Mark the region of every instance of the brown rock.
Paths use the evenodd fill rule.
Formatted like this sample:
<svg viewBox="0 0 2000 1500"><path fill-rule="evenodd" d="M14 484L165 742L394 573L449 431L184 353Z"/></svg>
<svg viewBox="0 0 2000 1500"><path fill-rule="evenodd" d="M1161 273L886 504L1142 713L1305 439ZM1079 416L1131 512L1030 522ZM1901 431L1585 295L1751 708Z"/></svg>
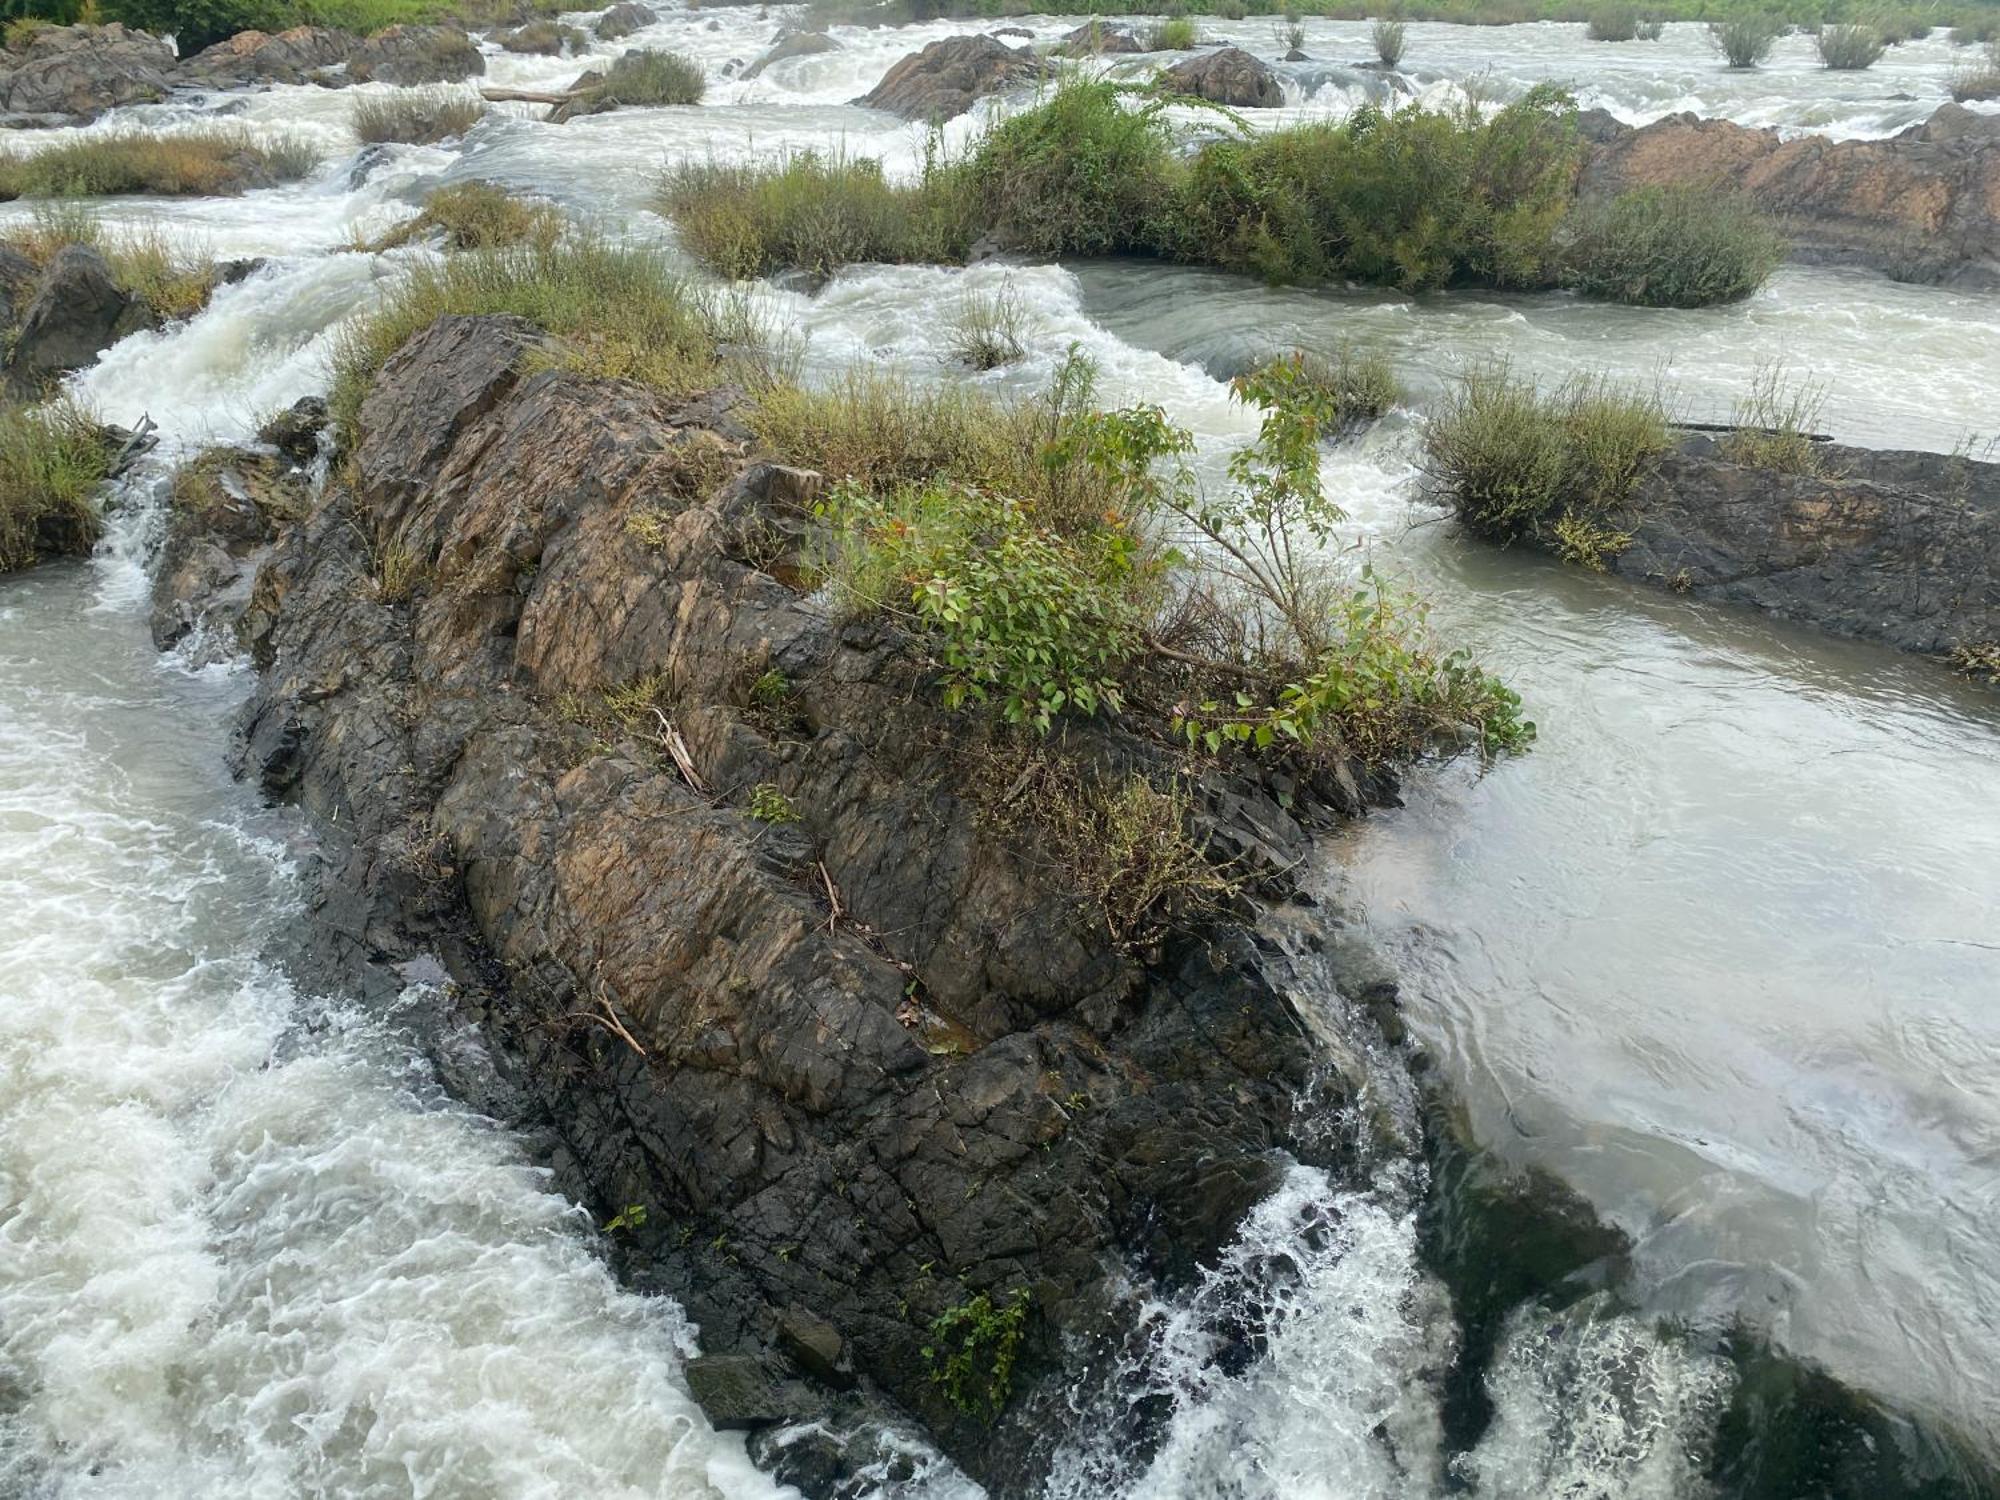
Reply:
<svg viewBox="0 0 2000 1500"><path fill-rule="evenodd" d="M178 81L195 87L226 88L255 84L299 84L318 71L345 62L359 43L348 33L322 27L300 26L275 34L254 30L241 32L198 53L181 65Z"/></svg>
<svg viewBox="0 0 2000 1500"><path fill-rule="evenodd" d="M1275 108L1284 104L1284 92L1274 72L1266 63L1239 48L1227 47L1190 59L1162 72L1162 81L1175 91L1236 108Z"/></svg>
<svg viewBox="0 0 2000 1500"><path fill-rule="evenodd" d="M859 103L891 112L908 119L940 122L964 113L979 98L1051 76L1053 67L1027 49L1015 49L984 35L951 37L930 44L896 63Z"/></svg>
<svg viewBox="0 0 2000 1500"><path fill-rule="evenodd" d="M352 82L381 82L406 86L425 85L457 81L485 73L484 59L469 36L458 27L442 25L394 25L373 34L355 48L347 63L347 79Z"/></svg>
<svg viewBox="0 0 2000 1500"><path fill-rule="evenodd" d="M170 93L174 56L171 48L160 39L115 23L103 26L44 27L33 31L22 48L0 51L0 114L81 121L121 105L162 100Z"/></svg>
<svg viewBox="0 0 2000 1500"><path fill-rule="evenodd" d="M622 0L606 10L594 27L597 36L604 40L618 40L646 27L657 23L659 16L650 7L632 0Z"/></svg>

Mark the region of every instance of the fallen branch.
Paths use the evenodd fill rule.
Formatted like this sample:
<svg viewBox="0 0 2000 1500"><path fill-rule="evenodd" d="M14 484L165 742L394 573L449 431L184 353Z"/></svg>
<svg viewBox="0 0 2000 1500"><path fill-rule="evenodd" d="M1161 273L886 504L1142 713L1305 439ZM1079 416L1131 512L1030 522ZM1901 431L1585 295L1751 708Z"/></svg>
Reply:
<svg viewBox="0 0 2000 1500"><path fill-rule="evenodd" d="M835 931L838 921L845 912L833 882L824 862L819 860L817 866L822 878L830 905L828 924L829 933Z"/></svg>
<svg viewBox="0 0 2000 1500"><path fill-rule="evenodd" d="M480 91L481 97L488 102L517 102L557 106L575 101L583 96L584 90L542 91L488 87L483 87Z"/></svg>
<svg viewBox="0 0 2000 1500"><path fill-rule="evenodd" d="M689 786L699 794L705 796L709 794L694 766L693 759L684 739L672 723L655 705L652 710L661 725L660 738L680 773Z"/></svg>
<svg viewBox="0 0 2000 1500"><path fill-rule="evenodd" d="M578 1011L570 1013L571 1018L593 1022L605 1026L623 1041L641 1058L647 1057L646 1050L636 1039L618 1017L608 998L599 995L596 1002L602 1007L601 1011Z"/></svg>

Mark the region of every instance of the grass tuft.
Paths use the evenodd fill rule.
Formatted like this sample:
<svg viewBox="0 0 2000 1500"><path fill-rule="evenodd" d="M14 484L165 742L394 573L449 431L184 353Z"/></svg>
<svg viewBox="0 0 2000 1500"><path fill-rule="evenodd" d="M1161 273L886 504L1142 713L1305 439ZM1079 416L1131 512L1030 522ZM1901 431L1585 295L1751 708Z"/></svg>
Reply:
<svg viewBox="0 0 2000 1500"><path fill-rule="evenodd" d="M1195 50L1201 43L1201 34L1197 23L1188 15L1165 17L1150 29L1145 38L1145 49L1154 52Z"/></svg>
<svg viewBox="0 0 2000 1500"><path fill-rule="evenodd" d="M498 248L526 243L551 244L563 234L567 220L553 205L524 200L491 183L471 181L438 188L428 196L419 215L389 231L366 248L372 251L382 251L440 235L448 249L463 251Z"/></svg>
<svg viewBox="0 0 2000 1500"><path fill-rule="evenodd" d="M216 282L216 265L208 253L173 243L158 226L119 232L110 231L81 205L64 200L38 206L30 222L0 231L0 243L42 268L68 245L87 245L103 255L116 285L139 299L164 321L193 317L206 306Z"/></svg>
<svg viewBox="0 0 2000 1500"><path fill-rule="evenodd" d="M1394 68L1399 66L1406 49L1406 25L1400 20L1377 18L1371 27L1371 39L1379 60L1385 67Z"/></svg>
<svg viewBox="0 0 2000 1500"><path fill-rule="evenodd" d="M400 89L387 93L364 95L357 99L352 119L353 128L363 143L433 144L465 134L486 115L487 106L475 91L451 88Z"/></svg>
<svg viewBox="0 0 2000 1500"><path fill-rule="evenodd" d="M46 557L87 554L101 531L95 496L108 475L109 458L99 426L86 409L67 397L37 408L0 408L0 572L26 567Z"/></svg>
<svg viewBox="0 0 2000 1500"><path fill-rule="evenodd" d="M639 107L699 105L705 93L705 75L700 65L680 55L658 50L633 49L626 52L610 65L601 81L585 91L590 101Z"/></svg>
<svg viewBox="0 0 2000 1500"><path fill-rule="evenodd" d="M1563 222L1563 283L1585 295L1637 305L1686 308L1738 301L1760 288L1783 258L1786 243L1764 215L1745 199L1700 187L1643 188L1577 205Z"/></svg>
<svg viewBox="0 0 2000 1500"><path fill-rule="evenodd" d="M1747 396L1737 404L1732 417L1733 430L1722 444L1723 455L1733 463L1780 473L1815 475L1824 471L1822 445L1813 440L1813 430L1819 421L1829 390L1824 384L1803 378L1793 379L1781 361L1759 366Z"/></svg>
<svg viewBox="0 0 2000 1500"><path fill-rule="evenodd" d="M244 130L227 127L208 127L188 133L154 134L131 131L77 137L31 154L0 156L0 200L28 197L62 198L139 194L174 196L232 195L266 177L282 181L303 178L319 164L318 152L299 137L259 143Z"/></svg>
<svg viewBox="0 0 2000 1500"><path fill-rule="evenodd" d="M1021 336L1026 310L1010 282L991 293L962 293L947 330L947 345L954 359L976 371L987 371L1018 362L1026 352Z"/></svg>
<svg viewBox="0 0 2000 1500"><path fill-rule="evenodd" d="M1817 49L1825 69L1840 71L1858 71L1867 69L1880 58L1887 44L1876 29L1857 24L1822 25L1817 37Z"/></svg>

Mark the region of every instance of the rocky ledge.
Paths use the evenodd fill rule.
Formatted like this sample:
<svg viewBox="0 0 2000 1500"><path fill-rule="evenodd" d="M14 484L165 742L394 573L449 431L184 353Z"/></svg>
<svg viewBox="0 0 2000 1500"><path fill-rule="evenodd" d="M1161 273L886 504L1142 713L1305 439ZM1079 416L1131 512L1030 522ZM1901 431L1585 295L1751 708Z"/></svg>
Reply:
<svg viewBox="0 0 2000 1500"><path fill-rule="evenodd" d="M1948 103L1924 122L1886 140L1833 141L1815 134L1783 138L1778 132L1682 113L1633 130L1597 112L1589 123L1597 143L1580 179L1581 194L1609 196L1634 187L1687 184L1744 192L1775 219L1792 240L1794 257L1812 263L1864 266L1903 280L1976 288L2000 287L2000 118Z"/></svg>
<svg viewBox="0 0 2000 1500"><path fill-rule="evenodd" d="M599 1211L632 1282L677 1296L703 1331L691 1381L717 1421L747 1426L820 1418L819 1435L752 1448L813 1495L836 1495L869 1457L863 1417L912 1413L999 1496L1031 1490L1056 1423L1038 1419L1132 1323L1138 1295L1187 1280L1280 1178L1283 1151L1325 1162L1337 1148L1304 1127L1354 1101L1382 1033L1337 991L1339 955L1295 881L1312 839L1276 789L1206 773L1185 783L1195 836L1249 879L1257 904L1198 938L1118 935L1023 809L1061 765L1123 775L1161 770L1162 750L1110 729L1058 730L1053 751L941 709L916 643L880 619L844 619L800 583L819 477L759 459L730 389L678 404L639 387L536 366L537 330L512 318L443 318L392 358L364 403L344 479L300 515L225 457L177 504L155 621L165 639L194 621L236 633L261 671L240 741L243 770L314 816L320 831L315 957L382 994L423 979L442 1017L434 1051L454 1088L546 1137L563 1187ZM1393 794L1383 780L1342 775L1324 815ZM1348 960L1357 998L1380 1007L1392 993L1378 968ZM1413 1149L1387 1121L1362 1127L1377 1155ZM941 1344L968 1361L963 1379L942 1379Z"/></svg>

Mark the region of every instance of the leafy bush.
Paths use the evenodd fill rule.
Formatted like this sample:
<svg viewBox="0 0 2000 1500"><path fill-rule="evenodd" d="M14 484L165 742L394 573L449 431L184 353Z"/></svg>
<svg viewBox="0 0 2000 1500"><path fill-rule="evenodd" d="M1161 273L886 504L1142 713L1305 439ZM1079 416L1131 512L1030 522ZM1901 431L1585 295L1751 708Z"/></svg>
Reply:
<svg viewBox="0 0 2000 1500"><path fill-rule="evenodd" d="M0 572L25 567L45 557L87 553L99 535L100 524L94 498L108 474L110 456L97 423L83 407L66 398L38 408L0 408Z"/></svg>
<svg viewBox="0 0 2000 1500"><path fill-rule="evenodd" d="M1621 42L1633 40L1637 35L1639 20L1636 10L1627 5L1606 5L1593 10L1588 18L1586 33L1592 41Z"/></svg>
<svg viewBox="0 0 2000 1500"><path fill-rule="evenodd" d="M466 133L486 115L486 104L475 91L440 88L436 89L398 89L393 92L361 95L356 100L352 121L357 136L364 143L434 144Z"/></svg>
<svg viewBox="0 0 2000 1500"><path fill-rule="evenodd" d="M1870 67L1882 54L1886 45L1877 32L1868 27L1856 24L1822 25L1817 38L1817 49L1824 66L1829 70L1856 71Z"/></svg>
<svg viewBox="0 0 2000 1500"><path fill-rule="evenodd" d="M1172 16L1164 19L1151 28L1145 39L1145 48L1152 52L1193 50L1200 45L1201 37L1195 21L1188 16Z"/></svg>
<svg viewBox="0 0 2000 1500"><path fill-rule="evenodd" d="M1005 284L992 294L962 293L947 331L947 345L954 358L980 372L1018 362L1026 352L1021 337L1024 309L1011 284Z"/></svg>
<svg viewBox="0 0 2000 1500"><path fill-rule="evenodd" d="M366 248L377 252L440 235L448 248L455 250L488 249L530 242L551 243L562 235L567 221L555 206L523 200L494 184L479 180L439 187L428 196L419 214L384 234Z"/></svg>
<svg viewBox="0 0 2000 1500"><path fill-rule="evenodd" d="M922 1351L926 1364L932 1366L932 1381L940 1386L948 1402L963 1415L997 1417L1011 1394L1012 1372L1024 1331L1030 1300L1030 1292L1025 1287L996 1307L989 1295L983 1292L963 1304L940 1314L930 1325L929 1340Z"/></svg>
<svg viewBox="0 0 2000 1500"><path fill-rule="evenodd" d="M683 247L728 280L755 277L793 266L822 275L856 262L955 262L963 260L974 235L964 200L947 169L930 169L917 184L905 186L887 181L878 162L807 150L787 157L774 167L714 162L681 164L671 170L659 189L657 205L676 222Z"/></svg>
<svg viewBox="0 0 2000 1500"><path fill-rule="evenodd" d="M700 104L705 92L705 75L699 64L677 54L657 50L635 49L624 52L606 71L602 80L584 91L592 101L615 101L624 106L687 106Z"/></svg>
<svg viewBox="0 0 2000 1500"><path fill-rule="evenodd" d="M1745 199L1702 187L1643 188L1579 204L1565 219L1562 236L1563 283L1587 295L1646 306L1699 307L1739 300L1760 288L1784 256L1784 240L1757 209Z"/></svg>
<svg viewBox="0 0 2000 1500"><path fill-rule="evenodd" d="M75 244L91 246L104 257L115 283L165 320L191 317L206 306L216 281L216 266L208 253L172 243L158 227L128 231L108 231L90 212L71 202L39 205L31 221L0 232L0 244L21 254L38 267L46 265L64 247Z"/></svg>
<svg viewBox="0 0 2000 1500"><path fill-rule="evenodd" d="M1749 12L1710 23L1711 41L1724 55L1731 69L1753 69L1765 60L1782 28L1776 18L1760 13Z"/></svg>
<svg viewBox="0 0 2000 1500"><path fill-rule="evenodd" d="M1388 358L1378 352L1358 350L1350 341L1341 342L1330 359L1310 354L1296 355L1302 379L1319 392L1329 414L1325 424L1328 437L1348 435L1384 416L1400 400L1401 391Z"/></svg>
<svg viewBox="0 0 2000 1500"><path fill-rule="evenodd" d="M1501 363L1467 371L1424 422L1424 469L1433 492L1452 506L1462 523L1477 534L1502 542L1523 536L1552 537L1561 521L1571 518L1592 523L1628 503L1668 439L1664 410L1657 398L1618 391L1597 379L1575 378L1545 393Z"/></svg>
<svg viewBox="0 0 2000 1500"><path fill-rule="evenodd" d="M1371 32L1371 38L1379 60L1385 66L1394 68L1399 65L1405 52L1406 38L1406 29L1403 21L1378 18L1374 21Z"/></svg>
<svg viewBox="0 0 2000 1500"><path fill-rule="evenodd" d="M299 138L259 144L245 130L206 126L200 130L168 135L132 131L75 137L31 154L0 157L0 200L24 197L73 197L149 194L176 196L208 196L237 193L261 174L287 181L307 175L318 163L317 152Z"/></svg>

